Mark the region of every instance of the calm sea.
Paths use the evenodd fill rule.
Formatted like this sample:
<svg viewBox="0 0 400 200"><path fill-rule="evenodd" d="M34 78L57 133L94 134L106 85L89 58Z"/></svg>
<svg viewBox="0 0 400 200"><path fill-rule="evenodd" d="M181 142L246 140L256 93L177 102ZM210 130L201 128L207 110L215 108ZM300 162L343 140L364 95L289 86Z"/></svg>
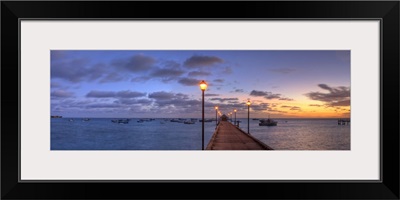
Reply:
<svg viewBox="0 0 400 200"><path fill-rule="evenodd" d="M201 150L201 122L198 121L194 124L188 124L173 122L169 120L159 119L139 123L137 119L132 119L126 124L112 123L112 119L98 118L93 118L88 121L78 118L71 120L64 118L51 118L51 150ZM350 125L337 125L337 119L275 119L279 122L277 126L258 126L259 121L250 119L250 134L276 150L350 150ZM211 122L205 122L205 135L204 146L206 147L215 129L215 121ZM247 132L247 119L241 119L240 128Z"/></svg>

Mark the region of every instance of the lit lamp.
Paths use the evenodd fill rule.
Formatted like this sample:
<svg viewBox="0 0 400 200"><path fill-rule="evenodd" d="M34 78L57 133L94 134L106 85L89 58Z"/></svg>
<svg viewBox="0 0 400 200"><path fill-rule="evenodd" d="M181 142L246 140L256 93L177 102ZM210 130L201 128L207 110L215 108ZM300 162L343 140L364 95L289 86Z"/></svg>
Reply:
<svg viewBox="0 0 400 200"><path fill-rule="evenodd" d="M216 118L215 121L216 119L216 128L217 126L217 120L218 122L217 118L218 110L218 106L215 106L216 116L215 114Z"/></svg>
<svg viewBox="0 0 400 200"><path fill-rule="evenodd" d="M207 88L207 83L203 80L202 80L199 85L201 90L202 90L202 150L204 150L204 92Z"/></svg>
<svg viewBox="0 0 400 200"><path fill-rule="evenodd" d="M248 108L248 134L250 134L249 129L249 110L251 103L249 99L246 104L247 104Z"/></svg>
<svg viewBox="0 0 400 200"><path fill-rule="evenodd" d="M237 110L235 108L234 110L235 116L234 124L236 127L236 114Z"/></svg>

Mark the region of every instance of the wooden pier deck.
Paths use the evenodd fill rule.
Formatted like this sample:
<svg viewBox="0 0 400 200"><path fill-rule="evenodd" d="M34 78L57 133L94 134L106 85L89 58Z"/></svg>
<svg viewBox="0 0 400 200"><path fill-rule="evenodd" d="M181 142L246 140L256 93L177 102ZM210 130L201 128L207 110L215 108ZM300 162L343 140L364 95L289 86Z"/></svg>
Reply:
<svg viewBox="0 0 400 200"><path fill-rule="evenodd" d="M220 121L220 122L209 143L207 146L206 150L273 150L272 148L250 135L244 132L240 129L235 126L231 123L227 121Z"/></svg>

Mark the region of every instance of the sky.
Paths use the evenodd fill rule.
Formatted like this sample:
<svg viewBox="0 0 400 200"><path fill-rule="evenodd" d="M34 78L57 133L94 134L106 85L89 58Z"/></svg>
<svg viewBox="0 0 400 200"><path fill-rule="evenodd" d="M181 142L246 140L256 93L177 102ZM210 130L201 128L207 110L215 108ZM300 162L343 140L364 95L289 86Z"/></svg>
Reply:
<svg viewBox="0 0 400 200"><path fill-rule="evenodd" d="M275 51L269 50L110 50L52 50L50 64L51 115L59 115L64 117L119 118L200 118L202 107L202 92L198 86L202 79L207 82L208 86L205 92L205 117L210 118L215 117L215 105L221 114L228 114L237 108L237 118L247 118L248 109L246 102L251 100L250 112L251 118L345 118L350 117L350 50L295 50L291 51L283 50Z"/></svg>

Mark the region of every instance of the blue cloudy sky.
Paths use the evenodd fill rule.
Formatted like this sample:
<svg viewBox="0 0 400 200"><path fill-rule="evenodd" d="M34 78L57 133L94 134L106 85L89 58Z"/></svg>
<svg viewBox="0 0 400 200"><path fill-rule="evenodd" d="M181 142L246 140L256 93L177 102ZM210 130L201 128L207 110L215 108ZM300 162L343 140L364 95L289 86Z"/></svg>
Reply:
<svg viewBox="0 0 400 200"><path fill-rule="evenodd" d="M262 50L258 51L240 50L203 51L189 50L162 50L158 51L148 50L121 51L113 50L51 50L51 115L61 115L65 117L121 117L125 118L146 117L201 117L201 91L198 85L201 80L205 80L209 85L205 93L205 109L206 117L215 116L214 106L218 106L223 114L238 108L238 117L247 117L247 107L245 103L249 98L252 103L251 110L253 117L264 117L269 115L277 117L348 117L350 113L350 51L276 51Z"/></svg>

